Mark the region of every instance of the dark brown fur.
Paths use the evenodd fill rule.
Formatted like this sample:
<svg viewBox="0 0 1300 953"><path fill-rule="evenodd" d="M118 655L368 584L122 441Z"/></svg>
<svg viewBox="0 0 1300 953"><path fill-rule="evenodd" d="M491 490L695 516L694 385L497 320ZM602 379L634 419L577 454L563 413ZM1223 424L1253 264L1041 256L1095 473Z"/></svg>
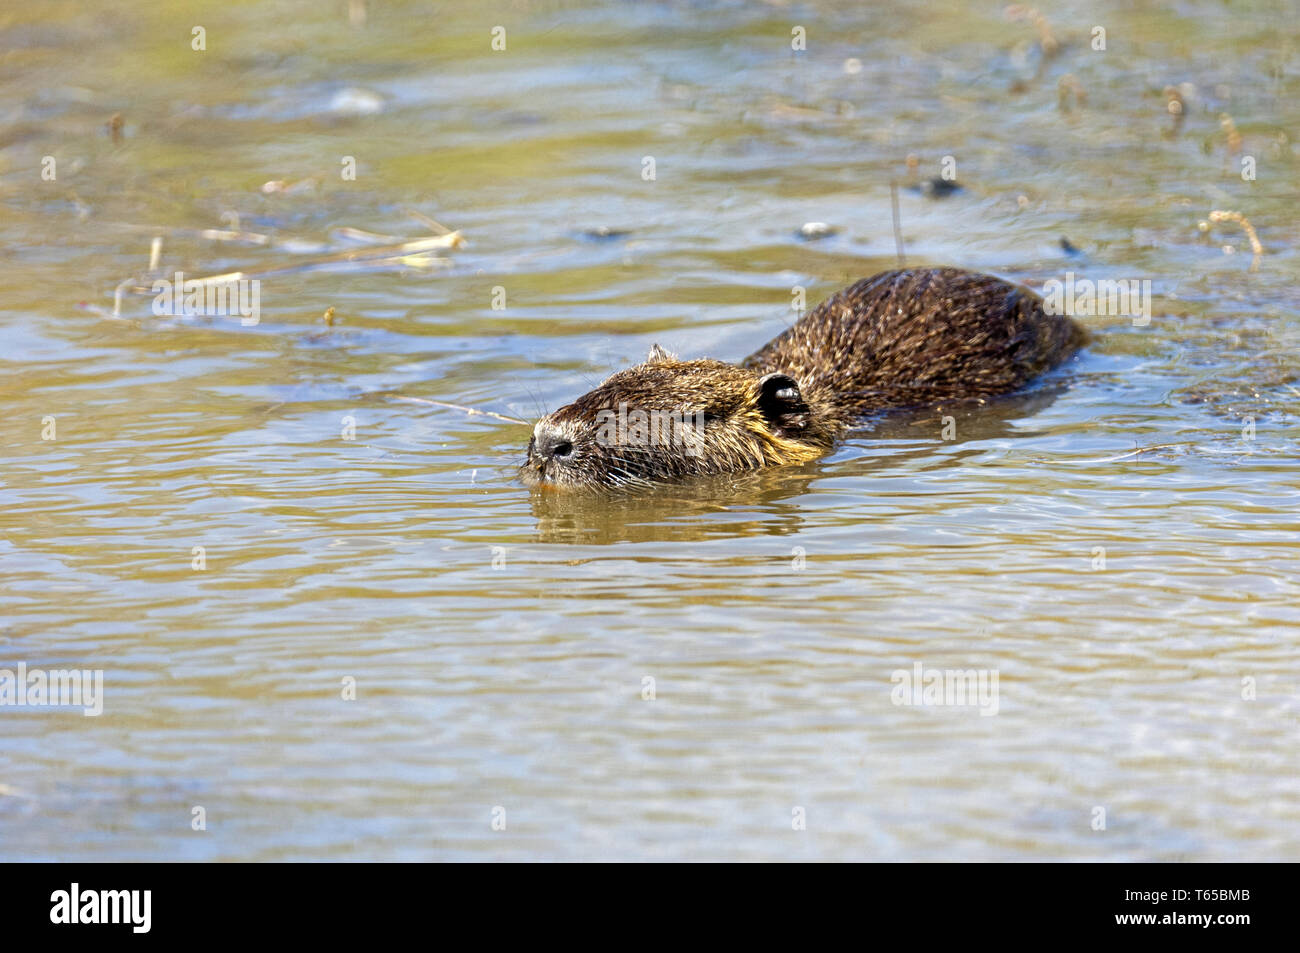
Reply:
<svg viewBox="0 0 1300 953"><path fill-rule="evenodd" d="M901 407L933 405L1009 393L1070 356L1084 342L1085 332L1068 317L1044 314L1041 300L1031 291L990 276L948 268L889 271L859 282L831 297L738 366L711 360L680 361L656 347L647 362L615 374L590 393L538 421L521 475L529 485L592 486L642 485L691 474L718 473L811 460L829 451L848 428L867 414ZM632 426L611 439L608 414L621 406L649 413L702 414L703 427L684 427L679 440L647 439Z"/></svg>

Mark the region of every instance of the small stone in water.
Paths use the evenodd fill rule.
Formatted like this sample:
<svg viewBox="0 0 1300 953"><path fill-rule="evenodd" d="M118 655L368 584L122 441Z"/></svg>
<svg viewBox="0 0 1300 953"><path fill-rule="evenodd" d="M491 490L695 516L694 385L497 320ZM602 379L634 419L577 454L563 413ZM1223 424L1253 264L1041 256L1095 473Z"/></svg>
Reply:
<svg viewBox="0 0 1300 953"><path fill-rule="evenodd" d="M808 222L801 227L798 234L802 238L806 240L816 240L834 235L839 230L823 222Z"/></svg>
<svg viewBox="0 0 1300 953"><path fill-rule="evenodd" d="M367 90L358 88L345 88L336 93L329 104L329 110L334 113L348 115L369 115L381 112L384 106L383 99L377 94Z"/></svg>
<svg viewBox="0 0 1300 953"><path fill-rule="evenodd" d="M591 241L610 241L620 239L631 233L626 230L615 229L608 226L599 226L582 232L582 237Z"/></svg>

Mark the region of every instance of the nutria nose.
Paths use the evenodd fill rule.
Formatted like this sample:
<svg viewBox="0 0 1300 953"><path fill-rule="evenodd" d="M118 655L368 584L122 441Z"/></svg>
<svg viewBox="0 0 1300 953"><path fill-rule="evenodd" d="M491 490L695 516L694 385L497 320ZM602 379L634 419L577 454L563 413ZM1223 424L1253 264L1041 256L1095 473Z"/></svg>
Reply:
<svg viewBox="0 0 1300 953"><path fill-rule="evenodd" d="M573 445L566 435L558 429L539 422L534 429L534 447L537 454L544 459L563 462L573 455Z"/></svg>

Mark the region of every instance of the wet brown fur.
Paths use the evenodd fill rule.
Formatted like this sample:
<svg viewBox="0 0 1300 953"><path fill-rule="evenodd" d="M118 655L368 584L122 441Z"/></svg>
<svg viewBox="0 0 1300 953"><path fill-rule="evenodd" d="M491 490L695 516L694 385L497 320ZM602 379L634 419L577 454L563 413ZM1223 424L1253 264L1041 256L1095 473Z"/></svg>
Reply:
<svg viewBox="0 0 1300 953"><path fill-rule="evenodd" d="M828 452L852 424L873 412L990 397L1011 392L1072 355L1085 340L1085 332L1069 318L1043 313L1041 300L1031 291L993 277L952 268L893 270L865 279L831 297L738 366L712 360L679 361L656 346L647 362L612 375L595 390L538 421L521 476L530 485L611 487L648 484L687 475L718 473L812 460ZM706 416L702 434L674 443L598 439L598 413L620 407Z"/></svg>

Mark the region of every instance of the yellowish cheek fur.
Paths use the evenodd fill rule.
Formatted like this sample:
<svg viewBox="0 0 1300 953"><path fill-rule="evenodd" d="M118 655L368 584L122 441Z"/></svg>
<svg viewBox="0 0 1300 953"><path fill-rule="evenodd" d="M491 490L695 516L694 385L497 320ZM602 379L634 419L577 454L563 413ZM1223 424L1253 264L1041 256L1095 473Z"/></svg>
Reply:
<svg viewBox="0 0 1300 953"><path fill-rule="evenodd" d="M765 462L770 465L783 465L805 463L823 456L827 450L798 440L782 437L772 433L761 415L755 412L746 415L746 427L759 444Z"/></svg>
<svg viewBox="0 0 1300 953"><path fill-rule="evenodd" d="M770 449L769 458L774 465L781 465L803 463L816 459L824 455L826 450L793 440L767 435L767 442Z"/></svg>

